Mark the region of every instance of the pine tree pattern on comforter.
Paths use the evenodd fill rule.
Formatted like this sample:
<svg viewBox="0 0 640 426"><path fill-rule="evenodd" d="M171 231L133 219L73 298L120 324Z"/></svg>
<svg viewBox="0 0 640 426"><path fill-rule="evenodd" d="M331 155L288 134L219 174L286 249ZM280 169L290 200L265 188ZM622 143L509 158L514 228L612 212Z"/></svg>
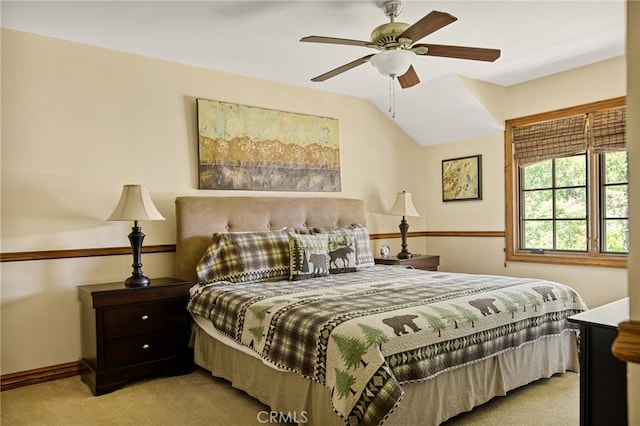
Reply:
<svg viewBox="0 0 640 426"><path fill-rule="evenodd" d="M260 356L277 367L289 370L322 384L331 390L333 409L350 425L378 425L387 417L403 398L402 383L429 379L446 370L492 356L510 348L573 328L566 318L587 308L575 290L562 284L537 279L429 272L392 266L375 266L358 272L304 280L233 284L217 283L197 286L189 304L189 312L211 320L217 330L255 351Z"/></svg>

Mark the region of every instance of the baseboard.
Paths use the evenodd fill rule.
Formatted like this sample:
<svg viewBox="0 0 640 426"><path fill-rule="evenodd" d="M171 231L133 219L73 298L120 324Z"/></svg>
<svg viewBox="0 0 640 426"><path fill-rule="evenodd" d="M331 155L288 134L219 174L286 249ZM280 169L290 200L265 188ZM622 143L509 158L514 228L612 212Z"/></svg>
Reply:
<svg viewBox="0 0 640 426"><path fill-rule="evenodd" d="M0 378L0 391L4 391L34 384L75 376L80 374L81 364L80 360L67 363L46 367L30 370L2 375Z"/></svg>

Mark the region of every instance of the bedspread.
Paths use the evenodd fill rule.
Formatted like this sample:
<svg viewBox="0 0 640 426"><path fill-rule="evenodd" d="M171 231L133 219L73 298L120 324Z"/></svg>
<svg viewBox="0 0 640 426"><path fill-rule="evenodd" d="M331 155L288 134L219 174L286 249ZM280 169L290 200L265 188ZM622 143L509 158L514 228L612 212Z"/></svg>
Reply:
<svg viewBox="0 0 640 426"><path fill-rule="evenodd" d="M491 356L524 343L559 333L573 327L565 318L587 309L580 296L568 286L538 279L431 272L379 265L358 272L293 282L283 281L226 285L222 283L203 285L194 289L189 305L189 312L211 320L216 329L249 348L277 367L287 369L322 384L331 390L333 408L348 424L379 425L403 398L402 383L429 379L444 371Z"/></svg>

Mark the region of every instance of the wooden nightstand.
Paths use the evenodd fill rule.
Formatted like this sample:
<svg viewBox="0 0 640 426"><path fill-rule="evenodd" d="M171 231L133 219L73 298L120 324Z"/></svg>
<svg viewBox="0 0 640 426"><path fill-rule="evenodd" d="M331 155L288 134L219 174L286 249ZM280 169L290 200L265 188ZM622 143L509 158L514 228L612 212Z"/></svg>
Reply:
<svg viewBox="0 0 640 426"><path fill-rule="evenodd" d="M387 258L374 258L376 264L393 265L397 265L430 271L437 271L439 263L439 255L415 255L410 259L399 259L395 256L390 256Z"/></svg>
<svg viewBox="0 0 640 426"><path fill-rule="evenodd" d="M190 318L186 308L188 302L191 283L171 278L151 279L151 286L140 288L126 288L123 282L78 286L81 305L82 366L81 377L95 395L109 393L123 386L128 380L158 374L176 375L190 373L193 369L193 352L188 346L190 331Z"/></svg>

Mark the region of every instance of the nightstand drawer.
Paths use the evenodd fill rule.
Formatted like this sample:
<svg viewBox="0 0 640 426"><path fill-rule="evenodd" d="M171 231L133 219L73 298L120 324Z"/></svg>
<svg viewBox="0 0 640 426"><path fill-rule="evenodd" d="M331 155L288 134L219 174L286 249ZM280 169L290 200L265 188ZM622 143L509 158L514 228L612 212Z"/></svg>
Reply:
<svg viewBox="0 0 640 426"><path fill-rule="evenodd" d="M180 325L187 321L186 300L178 299L165 302L140 304L108 309L104 310L104 332L105 338L140 333L164 327Z"/></svg>
<svg viewBox="0 0 640 426"><path fill-rule="evenodd" d="M187 336L183 329L164 329L159 331L127 337L112 339L105 341L105 368L110 369L142 363L159 359L166 358L176 355L177 348L181 348L187 344Z"/></svg>

